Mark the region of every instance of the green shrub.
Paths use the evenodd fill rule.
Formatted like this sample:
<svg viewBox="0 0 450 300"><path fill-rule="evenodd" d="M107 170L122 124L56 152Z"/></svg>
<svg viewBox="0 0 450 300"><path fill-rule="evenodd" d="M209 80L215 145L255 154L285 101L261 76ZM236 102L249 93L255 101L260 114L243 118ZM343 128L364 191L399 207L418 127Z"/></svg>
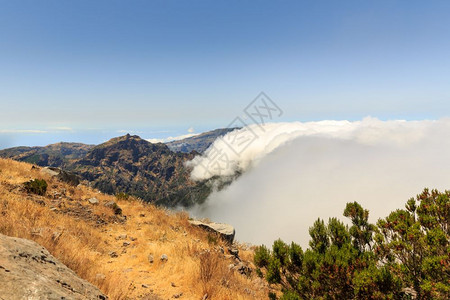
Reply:
<svg viewBox="0 0 450 300"><path fill-rule="evenodd" d="M33 193L39 195L44 195L46 192L48 185L46 181L45 180L35 179L24 183L24 186L27 192L29 193Z"/></svg>
<svg viewBox="0 0 450 300"><path fill-rule="evenodd" d="M261 268L261 267L265 267L268 265L270 257L270 253L268 249L263 245L256 248L254 254L254 261L255 265Z"/></svg>
<svg viewBox="0 0 450 300"><path fill-rule="evenodd" d="M216 234L208 234L207 237L208 243L213 245L217 245L218 243L218 238Z"/></svg>
<svg viewBox="0 0 450 300"><path fill-rule="evenodd" d="M130 197L130 195L126 193L122 192L116 194L116 199L119 200L128 200Z"/></svg>

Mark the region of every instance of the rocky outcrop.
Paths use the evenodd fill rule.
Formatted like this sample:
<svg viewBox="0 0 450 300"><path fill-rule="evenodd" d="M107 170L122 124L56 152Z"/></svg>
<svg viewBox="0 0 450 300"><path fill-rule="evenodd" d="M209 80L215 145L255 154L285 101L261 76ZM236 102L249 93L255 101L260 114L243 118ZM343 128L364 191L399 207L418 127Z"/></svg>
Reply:
<svg viewBox="0 0 450 300"><path fill-rule="evenodd" d="M56 177L59 180L67 183L74 186L77 186L80 182L81 181L79 176L71 172L66 171L59 168L53 167L45 167L41 169L41 172L48 174L48 175Z"/></svg>
<svg viewBox="0 0 450 300"><path fill-rule="evenodd" d="M32 241L24 239L4 236L0 234L0 299L6 299L10 300L23 299L108 299L100 290L88 282L80 278L71 270L55 258L43 247Z"/></svg>
<svg viewBox="0 0 450 300"><path fill-rule="evenodd" d="M235 236L235 231L234 227L228 224L210 222L212 223L207 223L196 220L190 220L189 223L195 226L201 227L202 228L208 231L219 234L223 240L225 240L227 243L232 244Z"/></svg>

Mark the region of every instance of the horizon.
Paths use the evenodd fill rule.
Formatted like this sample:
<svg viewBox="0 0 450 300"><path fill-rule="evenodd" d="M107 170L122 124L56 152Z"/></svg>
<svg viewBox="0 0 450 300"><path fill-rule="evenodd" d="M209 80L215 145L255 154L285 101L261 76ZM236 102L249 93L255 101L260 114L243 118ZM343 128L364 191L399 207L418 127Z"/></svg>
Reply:
<svg viewBox="0 0 450 300"><path fill-rule="evenodd" d="M13 1L0 3L0 34L2 38L0 46L1 81L0 98L3 108L0 112L0 148L22 145L43 145L62 140L95 144L125 132L140 132L146 138L158 139L188 134L191 127L198 133L223 127L263 90L285 111L278 121L359 120L369 115L384 120L404 119L409 120L438 119L448 116L450 106L448 87L450 75L450 42L446 36L450 25L450 4L444 0L431 3L380 1L368 4L356 1L311 3L288 1L279 4L264 0L256 5L250 2L224 1L215 2L197 1L187 3L169 2L141 2L95 1L59 2Z"/></svg>

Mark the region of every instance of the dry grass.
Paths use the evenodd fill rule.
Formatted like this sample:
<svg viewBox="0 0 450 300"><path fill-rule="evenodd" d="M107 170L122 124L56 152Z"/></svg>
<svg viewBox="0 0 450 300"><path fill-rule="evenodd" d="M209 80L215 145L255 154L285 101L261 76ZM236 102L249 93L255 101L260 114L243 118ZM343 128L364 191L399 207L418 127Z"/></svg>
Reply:
<svg viewBox="0 0 450 300"><path fill-rule="evenodd" d="M189 225L187 213L174 213L132 199L118 201L112 196L106 195L84 186L72 187L55 180L35 169L31 170L31 165L10 160L0 159L0 233L7 235L31 239L46 247L52 254L82 277L97 286L112 299L152 299L153 293L164 299L172 298L176 294L182 293L182 299L201 299L206 292L209 299L267 299L267 288L257 279L255 274L245 276L229 269L230 259L225 257L220 250L227 247L219 240L215 244L203 230ZM29 195L21 188L24 181L36 178L44 179L50 184L45 196ZM117 218L111 209L101 205L112 200L117 201L127 220ZM243 260L251 260L253 251L240 248L240 255ZM90 205L87 200L94 197L100 201L99 205ZM168 256L167 262L159 259L164 253ZM149 263L149 255L154 257L153 263ZM122 235L126 235L126 239L118 239ZM112 251L116 253L118 257L111 256Z"/></svg>

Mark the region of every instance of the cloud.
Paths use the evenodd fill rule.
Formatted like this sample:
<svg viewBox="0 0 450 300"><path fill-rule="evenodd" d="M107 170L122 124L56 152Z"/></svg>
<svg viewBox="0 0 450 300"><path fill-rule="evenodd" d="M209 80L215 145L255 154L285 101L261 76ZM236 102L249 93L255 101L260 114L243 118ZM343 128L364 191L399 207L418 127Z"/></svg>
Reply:
<svg viewBox="0 0 450 300"><path fill-rule="evenodd" d="M0 129L0 133L9 134L25 133L32 134L37 134L45 133L49 132L44 130L26 129Z"/></svg>
<svg viewBox="0 0 450 300"><path fill-rule="evenodd" d="M60 131L73 131L73 128L64 126L60 126L56 127L54 127L50 128L53 130Z"/></svg>
<svg viewBox="0 0 450 300"><path fill-rule="evenodd" d="M199 135L199 133L191 133L187 134L178 136L170 136L166 138L156 139L145 139L148 141L152 143L168 143L166 142L181 140L186 138L193 137Z"/></svg>
<svg viewBox="0 0 450 300"><path fill-rule="evenodd" d="M187 131L190 133L194 133L194 131L195 131L193 127L190 127Z"/></svg>
<svg viewBox="0 0 450 300"><path fill-rule="evenodd" d="M215 141L214 146L234 159L232 163L222 164L220 172L228 175L238 171L247 171L223 191L212 193L205 204L194 208L189 212L196 217L207 217L218 222L228 222L236 227L237 239L245 242L270 244L279 237L287 241L297 241L305 248L309 239L308 229L318 217L325 219L336 216L345 219L342 215L346 202L357 201L370 211L370 218L372 222L398 208L403 208L406 200L418 193L425 187L448 190L450 179L450 138L450 120L444 119L436 121L382 121L372 118L367 118L361 121L335 121L280 123L269 124L263 128L252 126L252 130L259 136L237 156L224 141ZM197 179L209 178L211 174L218 175L217 169L211 168L205 173L203 168L214 153L209 149L204 156L198 157L189 163L194 167L192 176ZM229 141L237 136L224 137Z"/></svg>

